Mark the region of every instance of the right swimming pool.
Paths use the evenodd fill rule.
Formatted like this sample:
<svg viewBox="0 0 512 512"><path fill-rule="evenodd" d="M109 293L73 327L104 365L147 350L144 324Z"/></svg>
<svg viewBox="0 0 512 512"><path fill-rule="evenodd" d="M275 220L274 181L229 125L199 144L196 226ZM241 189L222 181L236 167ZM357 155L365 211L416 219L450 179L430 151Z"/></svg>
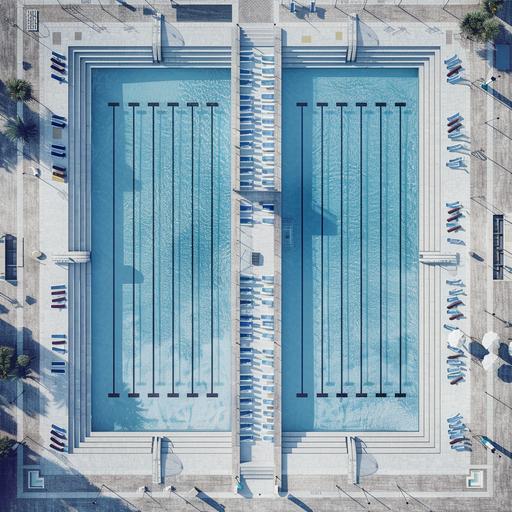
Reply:
<svg viewBox="0 0 512 512"><path fill-rule="evenodd" d="M418 170L419 151L418 74L416 69L339 68L335 69L287 69L283 70L282 177L283 200L282 295L282 364L283 430L289 432L322 431L417 431L419 427L418 278L418 229L419 225Z"/></svg>

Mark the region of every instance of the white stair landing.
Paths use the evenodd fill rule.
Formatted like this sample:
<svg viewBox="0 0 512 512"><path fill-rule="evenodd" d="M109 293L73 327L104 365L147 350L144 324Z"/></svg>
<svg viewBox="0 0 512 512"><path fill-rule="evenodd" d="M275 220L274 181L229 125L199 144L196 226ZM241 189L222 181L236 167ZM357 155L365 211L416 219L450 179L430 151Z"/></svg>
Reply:
<svg viewBox="0 0 512 512"><path fill-rule="evenodd" d="M264 466L249 463L245 464L241 464L241 478L242 488L238 493L247 498L253 498L274 496L276 491L275 483L274 470L272 466Z"/></svg>

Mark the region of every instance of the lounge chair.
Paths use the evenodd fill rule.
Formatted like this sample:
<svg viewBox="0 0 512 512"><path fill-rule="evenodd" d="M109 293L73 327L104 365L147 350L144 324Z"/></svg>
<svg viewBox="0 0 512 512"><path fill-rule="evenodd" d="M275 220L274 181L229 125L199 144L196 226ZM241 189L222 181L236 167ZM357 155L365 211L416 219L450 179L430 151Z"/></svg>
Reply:
<svg viewBox="0 0 512 512"><path fill-rule="evenodd" d="M463 216L460 210L456 210L456 212L451 215L447 218L447 222L451 222L456 220L462 217Z"/></svg>
<svg viewBox="0 0 512 512"><path fill-rule="evenodd" d="M59 73L64 74L65 74L66 71L64 67L58 66L55 64L51 64L50 68Z"/></svg>
<svg viewBox="0 0 512 512"><path fill-rule="evenodd" d="M50 59L51 62L59 66L64 67L66 66L66 63L63 61L64 60L55 56L52 56Z"/></svg>
<svg viewBox="0 0 512 512"><path fill-rule="evenodd" d="M463 239L462 241L460 238L448 238L446 239L449 244L458 245L466 245L466 244Z"/></svg>
<svg viewBox="0 0 512 512"><path fill-rule="evenodd" d="M455 84L460 81L462 80L462 76L460 74L456 74L447 78L447 82L451 84Z"/></svg>
<svg viewBox="0 0 512 512"><path fill-rule="evenodd" d="M275 84L275 80L271 79L262 79L261 82L262 87L267 88L273 88Z"/></svg>
<svg viewBox="0 0 512 512"><path fill-rule="evenodd" d="M60 128L64 128L66 127L66 123L63 123L65 122L53 119L51 121L51 125Z"/></svg>
<svg viewBox="0 0 512 512"><path fill-rule="evenodd" d="M462 123L458 122L450 127L447 131L449 134L454 132L462 127Z"/></svg>
<svg viewBox="0 0 512 512"><path fill-rule="evenodd" d="M51 448L57 451L61 452L65 452L65 449L56 445L52 443L50 443L50 448Z"/></svg>
<svg viewBox="0 0 512 512"><path fill-rule="evenodd" d="M450 152L458 152L468 149L462 144L458 143L453 145L447 146L447 150Z"/></svg>
<svg viewBox="0 0 512 512"><path fill-rule="evenodd" d="M51 442L61 447L65 447L65 443L61 440L56 438L57 437L51 436L50 439Z"/></svg>
<svg viewBox="0 0 512 512"><path fill-rule="evenodd" d="M65 374L66 372L66 370L65 369L57 368L52 368L51 371L51 373L61 374Z"/></svg>
<svg viewBox="0 0 512 512"><path fill-rule="evenodd" d="M66 440L67 438L64 432L60 431L55 430L57 429L52 428L50 432L52 435L58 437L59 439Z"/></svg>
<svg viewBox="0 0 512 512"><path fill-rule="evenodd" d="M51 308L58 309L62 309L66 308L66 305L64 304L53 304L52 303Z"/></svg>
<svg viewBox="0 0 512 512"><path fill-rule="evenodd" d="M54 73L52 73L50 77L62 83L66 81L66 79L64 77L57 75Z"/></svg>
<svg viewBox="0 0 512 512"><path fill-rule="evenodd" d="M461 116L457 116L457 117L452 119L448 121L447 125L448 127L453 125L457 123L457 122L461 122L465 119Z"/></svg>
<svg viewBox="0 0 512 512"><path fill-rule="evenodd" d="M459 413L457 413L457 414L451 417L447 418L447 421L448 423L452 423L463 418L463 415Z"/></svg>
<svg viewBox="0 0 512 512"><path fill-rule="evenodd" d="M448 74L447 72L447 77L450 77L458 73L462 70L462 66L459 64L458 64L451 68L450 67Z"/></svg>
<svg viewBox="0 0 512 512"><path fill-rule="evenodd" d="M490 332L486 332L482 339L481 343L484 348L490 352L493 352L499 342L499 338L498 334L492 331L488 331Z"/></svg>
<svg viewBox="0 0 512 512"><path fill-rule="evenodd" d="M450 70L455 68L461 64L462 62L462 60L461 59L457 59L453 61L446 65L447 69Z"/></svg>
<svg viewBox="0 0 512 512"><path fill-rule="evenodd" d="M444 64L447 64L453 61L458 59L458 58L457 54L452 55L454 56L447 58L449 59L444 60Z"/></svg>

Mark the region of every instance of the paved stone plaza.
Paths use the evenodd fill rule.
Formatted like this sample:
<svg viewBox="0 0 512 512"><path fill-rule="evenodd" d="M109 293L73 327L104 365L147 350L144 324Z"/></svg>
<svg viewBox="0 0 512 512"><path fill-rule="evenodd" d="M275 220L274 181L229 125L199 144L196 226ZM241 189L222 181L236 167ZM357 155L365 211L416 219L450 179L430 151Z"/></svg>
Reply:
<svg viewBox="0 0 512 512"><path fill-rule="evenodd" d="M495 68L495 47L462 39L458 23L466 13L477 8L475 0L412 0L318 1L314 13L303 0L291 13L289 3L276 0L187 0L183 2L98 0L0 0L0 192L0 235L13 234L17 240L17 280L0 280L0 343L31 356L31 373L27 379L0 380L0 432L19 441L10 457L0 460L0 511L154 511L220 510L233 511L386 511L507 512L512 510L512 387L511 361L512 247L509 218L512 213L512 84L509 71ZM91 416L94 375L91 369L91 262L96 251L91 245L91 68L147 67L231 68L230 143L231 205L231 249L231 357L230 431L93 431ZM282 248L287 242L289 219L282 217L282 199L282 74L287 68L329 67L339 57L341 66L369 68L409 67L421 69L419 76L419 276L419 423L418 432L286 432L282 427ZM240 125L245 94L264 104L265 92L256 80L242 93L244 55L257 51L272 64L272 136L273 174L247 187L241 172L244 150L262 144L256 137L248 142ZM468 376L464 386L450 386L444 377L447 335L443 308L448 292L447 279L466 283L465 315L458 325L469 343L479 345L486 331L498 334L497 363L487 371L476 353L468 350ZM265 410L273 434L244 436L239 385L243 349L272 355L272 385L256 399L272 405ZM241 276L254 273L273 297L253 306L252 315L271 318L272 334L245 346L242 337ZM458 110L464 117L465 169L450 169L444 164L453 156L447 148L446 118ZM463 412L473 450L465 452L450 450L446 418ZM17 115L36 124L39 135L26 144L11 142L3 133L7 120ZM455 234L461 243L454 247L445 231L445 203L460 201L464 207L464 229ZM49 341L57 331L68 337L67 372L60 381L49 370L55 358ZM493 221L503 215L503 279L493 279ZM5 81L16 76L32 82L33 101L15 104L8 96ZM51 143L68 146L66 182L52 179ZM511 45L512 1L506 0L498 15L503 24L496 44ZM49 290L56 283L67 283L68 308L55 315ZM465 70L462 81L447 84L444 61L457 53ZM67 447L63 454L50 448L48 432L57 424L66 427ZM58 84L48 69L56 52L67 58L67 79ZM29 9L38 10L38 31L28 30L26 16ZM68 125L63 130L49 124L55 112L66 117ZM497 450L493 453L477 442L478 435L489 436ZM241 203L254 212L250 226L243 224ZM255 150L249 160L265 168L265 156ZM366 475L360 468L371 462L378 469ZM245 378L256 381L259 370L252 368ZM492 76L498 77L486 90L480 85ZM141 415L136 405L125 414ZM182 465L173 475L173 464ZM482 479L472 488L471 479Z"/></svg>

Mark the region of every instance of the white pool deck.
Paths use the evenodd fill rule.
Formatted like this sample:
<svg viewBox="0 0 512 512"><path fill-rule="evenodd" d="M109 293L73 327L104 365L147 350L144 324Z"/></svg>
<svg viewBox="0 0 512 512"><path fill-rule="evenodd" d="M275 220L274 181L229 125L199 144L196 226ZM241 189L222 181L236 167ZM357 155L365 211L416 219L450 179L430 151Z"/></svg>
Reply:
<svg viewBox="0 0 512 512"><path fill-rule="evenodd" d="M473 159L467 153L465 170L446 168L445 161L459 155L448 152L446 146L453 143L446 135L446 117L458 111L464 116L464 131L470 147L472 138L471 89L467 83L453 85L446 83L443 60L456 53L461 57L465 75L470 82L476 78L471 67L470 49L457 38L457 21L427 24L403 21L389 24L367 22L363 24L358 56L365 55L365 47L392 48L397 54L432 51L420 66L421 95L420 124L420 251L458 255L458 265L444 267L420 264L420 309L422 313L420 344L424 363L421 369L420 434L409 440L407 434L359 434L378 461L378 476L412 475L454 475L464 482L471 469L484 469L486 481L484 489L437 490L426 485L414 495L426 497L485 497L493 494L493 457L488 454L475 463L471 453L458 453L449 448L446 418L460 412L470 427L474 419L472 407L472 374L481 370L473 365L463 385L451 386L445 376L446 338L449 331L442 328L444 323L456 324L463 332L471 332L472 294L470 268L472 245L469 237L472 223L470 183ZM62 130L62 139L56 140L49 122L41 122L40 153L39 219L29 220L39 223L39 250L48 256L40 270L39 287L40 362L41 401L38 432L47 448L51 423L68 427L77 405L70 405L71 392L68 375L75 362L68 354L60 358L67 363L67 375L50 374L51 361L59 359L51 350L51 335L81 328L69 325L69 310L51 310L50 285L62 284L70 286L68 266L55 264L50 256L76 250L90 250L94 258L94 247L87 247L87 236L75 246L70 240L70 184L51 181L50 144L54 142L68 146L71 127ZM39 98L44 119L52 112L65 116L76 123L68 113L68 103L74 91L50 78L49 61L52 49L67 55L69 47L87 47L92 54L97 46L103 53L114 47L151 47L152 25L146 21L128 23L99 22L100 32L78 22L54 23L45 19L43 25L49 43L53 32L61 33L61 45L39 45ZM137 476L143 474L151 475L151 453L137 453L137 464L133 464L133 455L125 443L125 453L96 453L80 449L71 454L57 455L47 450L39 465L23 464L21 449L18 453L18 496L23 497L87 497L97 493L46 489L43 493L23 488L24 474L37 467L43 476L80 473L90 478L96 475ZM283 453L280 475L301 478L329 475L347 475L349 463L346 448L336 445L343 436L324 434L327 448L318 450L308 443L309 434L304 436L304 446ZM346 44L346 23L311 20L307 23L283 22L277 24L283 35L283 52L289 46L333 47ZM203 30L200 23L165 22L163 36L164 46L232 47L233 23L217 23L214 30ZM275 226L259 223L240 229L241 272L248 272L247 257L251 248L262 253L266 265L256 272L273 275L280 260L274 261ZM183 476L206 475L232 477L240 464L233 460L234 449L222 448L219 452L203 453L186 450L180 455L184 465ZM448 321L444 308L449 287L445 279L461 279L466 285L463 310L465 318L455 323ZM463 230L454 236L462 241L462 245L450 244L445 228L445 203L459 200L464 206ZM272 448L266 443L255 445L258 463L273 459ZM492 402L487 402L486 435L493 432ZM494 102L490 96L486 100L487 118L493 119ZM486 391L493 393L493 371L486 374ZM398 491L375 491L377 497L399 497ZM493 155L493 139L489 134L485 153ZM492 163L488 162L487 186L492 188ZM492 254L492 231L487 238L487 254ZM169 492L159 489L151 494L156 497L167 497ZM125 489L121 494L129 498L137 495L134 486L132 491ZM325 498L339 496L334 490L321 492ZM74 418L87 424L84 431L90 430L90 418ZM223 490L211 495L220 497L232 496ZM488 303L493 304L492 288L488 286ZM198 433L198 437L215 442L208 434ZM25 436L21 420L17 438ZM375 66L383 65L374 50ZM287 433L275 437L284 444ZM87 375L74 375L78 380L91 377ZM422 5L440 3L423 0ZM23 399L20 395L18 404L22 410ZM505 250L512 249L509 238ZM172 439L172 433L160 433ZM33 1L33 5L49 3ZM234 381L233 394L238 392ZM84 405L89 399L83 394ZM23 9L18 7L19 19Z"/></svg>

